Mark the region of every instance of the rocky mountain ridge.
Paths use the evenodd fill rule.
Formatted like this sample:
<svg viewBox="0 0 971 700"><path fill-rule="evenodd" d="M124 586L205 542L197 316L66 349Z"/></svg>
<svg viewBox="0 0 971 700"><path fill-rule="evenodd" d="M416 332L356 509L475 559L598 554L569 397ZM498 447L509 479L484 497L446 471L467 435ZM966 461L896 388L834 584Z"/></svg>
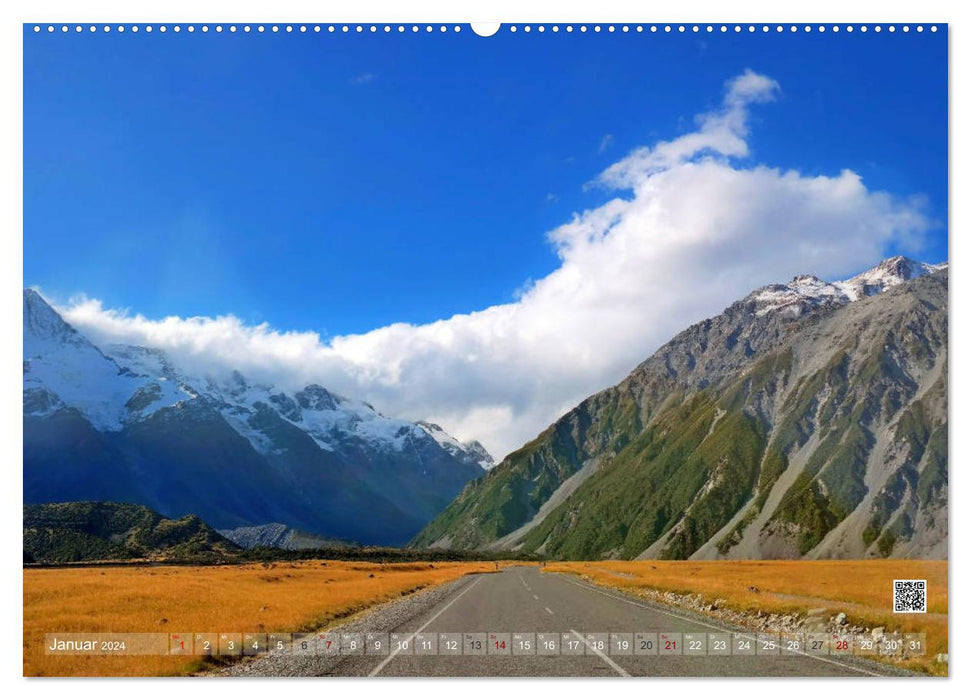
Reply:
<svg viewBox="0 0 971 700"><path fill-rule="evenodd" d="M484 476L470 483L450 506L412 541L419 546L515 549L563 558L730 558L906 556L947 557L947 268L892 258L848 281L831 284L805 275L786 285L769 285L677 335L616 386L590 397Z"/></svg>

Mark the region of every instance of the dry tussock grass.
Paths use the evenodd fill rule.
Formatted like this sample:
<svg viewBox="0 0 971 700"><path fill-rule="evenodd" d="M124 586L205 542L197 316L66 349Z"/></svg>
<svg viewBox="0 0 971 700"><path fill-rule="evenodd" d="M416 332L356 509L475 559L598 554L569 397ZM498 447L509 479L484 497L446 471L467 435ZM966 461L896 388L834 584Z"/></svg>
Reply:
<svg viewBox="0 0 971 700"><path fill-rule="evenodd" d="M637 561L573 562L550 564L545 570L579 574L601 584L635 593L648 589L686 594L699 594L708 602L723 600L721 607L750 612L801 613L822 607L830 616L844 611L851 623L867 627L884 627L889 631L926 633L928 653L924 661L907 662L909 666L925 672L943 673L947 668L933 662L933 657L948 650L948 569L946 561L898 560L774 561ZM892 588L894 579L926 579L928 583L928 615L892 614Z"/></svg>
<svg viewBox="0 0 971 700"><path fill-rule="evenodd" d="M24 570L24 676L138 676L183 675L201 669L204 662L198 658L149 656L110 657L52 656L44 655L44 634L56 632L280 632L311 631L327 626L383 602L472 573L494 571L494 562L474 563L461 562L386 564L313 561L204 567L180 566L147 566Z"/></svg>

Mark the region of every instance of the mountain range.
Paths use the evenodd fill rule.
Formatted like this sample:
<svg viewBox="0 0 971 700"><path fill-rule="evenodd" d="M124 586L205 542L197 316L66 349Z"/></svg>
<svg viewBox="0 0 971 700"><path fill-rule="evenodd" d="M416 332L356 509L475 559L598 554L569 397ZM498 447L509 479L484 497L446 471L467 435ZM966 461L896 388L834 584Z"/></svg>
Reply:
<svg viewBox="0 0 971 700"><path fill-rule="evenodd" d="M219 534L240 547L247 549L262 547L289 550L301 550L343 547L353 547L354 543L340 540L330 539L302 532L281 523L269 523L261 525L241 527L219 530Z"/></svg>
<svg viewBox="0 0 971 700"><path fill-rule="evenodd" d="M947 558L947 504L948 264L930 265L896 256L847 281L830 283L808 275L758 289L717 316L691 326L655 352L619 384L591 396L485 474L467 484L458 497L411 542L418 547L511 550L565 559L642 558Z"/></svg>
<svg viewBox="0 0 971 700"><path fill-rule="evenodd" d="M127 345L98 346L71 326L34 289L23 290L23 334L24 504L79 501L106 501L141 504L175 519L193 512L215 528L230 529L279 523L325 539L387 545L403 545L454 498L465 484L492 466L492 459L478 442L461 443L432 422L414 423L387 417L365 402L340 396L314 383L293 392L250 381L237 371L221 376L195 376L178 367L160 349Z"/></svg>

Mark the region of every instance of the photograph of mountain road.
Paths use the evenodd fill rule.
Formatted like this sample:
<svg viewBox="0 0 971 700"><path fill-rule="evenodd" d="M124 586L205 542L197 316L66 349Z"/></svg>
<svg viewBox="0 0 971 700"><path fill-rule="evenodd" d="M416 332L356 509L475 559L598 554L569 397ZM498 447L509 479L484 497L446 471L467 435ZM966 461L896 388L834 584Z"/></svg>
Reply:
<svg viewBox="0 0 971 700"><path fill-rule="evenodd" d="M843 32L651 32L650 26L522 25L481 37L467 26L361 28L214 24L104 32L24 31L23 535L23 676L619 676L948 676L949 315L947 30Z"/></svg>

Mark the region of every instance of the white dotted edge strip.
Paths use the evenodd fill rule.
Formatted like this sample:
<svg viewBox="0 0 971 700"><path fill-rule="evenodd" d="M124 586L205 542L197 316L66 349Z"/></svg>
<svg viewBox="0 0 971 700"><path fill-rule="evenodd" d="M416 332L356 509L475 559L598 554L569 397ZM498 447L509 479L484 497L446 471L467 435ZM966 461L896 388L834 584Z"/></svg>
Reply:
<svg viewBox="0 0 971 700"><path fill-rule="evenodd" d="M104 33L153 33L180 32L251 33L393 33L435 33L459 33L463 28L459 25L266 25L261 24L171 25L51 25L33 25L33 33L47 32ZM741 33L800 32L804 33L875 32L925 32L925 25L710 25L549 25L511 25L501 28L510 33L531 32L545 33L548 29L553 33L592 32L653 33ZM938 25L929 25L928 30L933 33L938 31Z"/></svg>
<svg viewBox="0 0 971 700"><path fill-rule="evenodd" d="M195 25L83 25L36 25L32 27L34 33L46 32L51 33L87 32L92 33L100 32L105 33L171 32L206 33L213 31L217 33L339 33L377 33L381 31L388 33L395 31L402 33L408 32L417 33L423 30L427 33L437 32L444 33L451 31L457 33L463 31L461 25L286 25L265 25L261 24Z"/></svg>

